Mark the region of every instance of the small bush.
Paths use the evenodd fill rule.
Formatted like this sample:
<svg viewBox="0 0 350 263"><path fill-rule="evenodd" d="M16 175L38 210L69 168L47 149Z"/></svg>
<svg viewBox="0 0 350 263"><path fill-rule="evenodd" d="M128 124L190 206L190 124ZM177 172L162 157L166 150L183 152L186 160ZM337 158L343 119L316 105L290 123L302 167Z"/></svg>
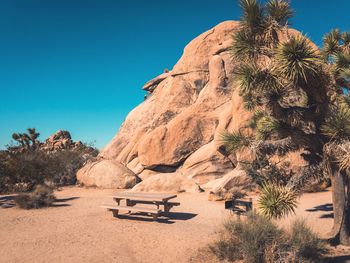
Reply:
<svg viewBox="0 0 350 263"><path fill-rule="evenodd" d="M247 216L247 220L231 220L224 224L224 228L220 236L219 240L209 247L212 253L214 253L218 259L233 262L237 260L242 260L247 263L302 262L320 262L325 251L325 247L322 241L301 221L295 221L290 232L285 231L279 228L268 218L254 214Z"/></svg>
<svg viewBox="0 0 350 263"><path fill-rule="evenodd" d="M293 251L297 259L306 259L311 260L315 262L319 262L326 251L325 244L322 240L319 239L315 233L313 233L311 229L306 225L305 221L297 220L293 223L290 235L290 243Z"/></svg>
<svg viewBox="0 0 350 263"><path fill-rule="evenodd" d="M231 220L224 224L224 233L221 239L212 246L211 249L220 259L227 259L231 261L239 259L243 259L248 262L255 263L264 262L263 260L268 247L271 247L275 240L278 240L282 238L282 231L269 220L267 218L251 213L245 221L237 220Z"/></svg>
<svg viewBox="0 0 350 263"><path fill-rule="evenodd" d="M15 198L15 201L17 205L21 208L26 209L37 209L50 206L54 202L55 198L54 194L53 193L53 189L45 185L37 185L34 191L30 193L20 194Z"/></svg>

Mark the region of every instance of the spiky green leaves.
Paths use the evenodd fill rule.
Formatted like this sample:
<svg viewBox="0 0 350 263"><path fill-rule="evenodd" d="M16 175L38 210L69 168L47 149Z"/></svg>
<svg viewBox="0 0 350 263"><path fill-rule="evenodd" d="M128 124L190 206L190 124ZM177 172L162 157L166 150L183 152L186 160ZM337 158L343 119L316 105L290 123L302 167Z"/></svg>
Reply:
<svg viewBox="0 0 350 263"><path fill-rule="evenodd" d="M316 51L310 44L304 36L298 35L290 38L290 40L286 42L279 45L276 51L276 69L287 79L292 82L296 84L303 82L303 83L307 83L316 76L319 70L320 66L320 58Z"/></svg>
<svg viewBox="0 0 350 263"><path fill-rule="evenodd" d="M241 21L241 28L234 34L233 38L232 53L235 58L242 59L256 59L258 55L264 54L265 55L271 56L270 48L275 47L278 42L278 33L283 26L287 25L289 17L290 19L293 13L289 6L288 2L281 0L271 0L264 6L260 4L257 0L240 0L239 2L243 12L243 15Z"/></svg>
<svg viewBox="0 0 350 263"><path fill-rule="evenodd" d="M251 93L252 89L253 89L256 78L257 75L259 70L255 63L243 63L239 65L239 66L234 72L235 79L240 88L240 95L244 95L250 93Z"/></svg>
<svg viewBox="0 0 350 263"><path fill-rule="evenodd" d="M327 34L326 34L324 38L324 42L323 53L327 63L331 66L331 71L338 89L340 90L344 88L350 89L350 81L349 77L350 69L350 32L346 32L340 33L339 29L336 29Z"/></svg>
<svg viewBox="0 0 350 263"><path fill-rule="evenodd" d="M257 121L256 130L258 139L265 140L273 133L275 133L279 131L280 125L278 121L273 118L269 116L265 116L261 118Z"/></svg>
<svg viewBox="0 0 350 263"><path fill-rule="evenodd" d="M334 56L334 60L337 72L345 69L349 69L350 67L350 54L344 53L339 53Z"/></svg>
<svg viewBox="0 0 350 263"><path fill-rule="evenodd" d="M243 14L242 21L246 27L250 29L253 33L254 32L260 29L261 25L263 24L264 18L263 7L255 0L240 0L239 3L243 11Z"/></svg>
<svg viewBox="0 0 350 263"><path fill-rule="evenodd" d="M239 132L235 132L229 133L231 132L226 132L221 135L221 141L226 148L228 152L233 153L237 151L250 146L253 140L254 139L250 136L244 135L243 134Z"/></svg>
<svg viewBox="0 0 350 263"><path fill-rule="evenodd" d="M231 52L233 57L240 60L254 59L255 58L261 53L261 48L257 39L254 35L249 32L245 30L238 30L233 36L233 43L231 47Z"/></svg>
<svg viewBox="0 0 350 263"><path fill-rule="evenodd" d="M350 137L350 108L346 105L343 103L338 103L340 104L336 107L332 107L327 118L321 128L322 133L331 140L335 140L337 141L346 138Z"/></svg>
<svg viewBox="0 0 350 263"><path fill-rule="evenodd" d="M323 48L323 52L326 58L328 58L328 57L336 54L341 50L339 42L341 38L341 35L338 29L333 29L332 31L327 34L323 37L323 42L324 46Z"/></svg>
<svg viewBox="0 0 350 263"><path fill-rule="evenodd" d="M294 213L297 206L297 201L298 195L295 191L288 187L273 183L264 183L261 189L260 196L258 200L258 207L261 214L269 218L274 218L279 219L290 214Z"/></svg>
<svg viewBox="0 0 350 263"><path fill-rule="evenodd" d="M238 84L240 88L240 92L241 96L255 92L260 92L262 96L264 93L279 92L283 87L283 86L276 73L267 68L263 69L259 67L254 63L241 63L234 72L235 79Z"/></svg>
<svg viewBox="0 0 350 263"><path fill-rule="evenodd" d="M323 41L324 46L323 47L323 52L325 57L328 61L332 62L335 55L336 56L342 53L349 54L350 50L350 32L345 32L341 33L338 29L333 29L333 30L324 36Z"/></svg>
<svg viewBox="0 0 350 263"><path fill-rule="evenodd" d="M342 35L343 46L343 50L345 53L349 53L350 51L350 32L343 32Z"/></svg>
<svg viewBox="0 0 350 263"><path fill-rule="evenodd" d="M292 18L293 16L293 11L290 7L288 2L281 0L271 0L267 3L266 8L269 16L273 19L280 25L285 25L288 23L288 19Z"/></svg>
<svg viewBox="0 0 350 263"><path fill-rule="evenodd" d="M262 33L266 29L273 24L277 26L283 26L287 24L289 19L293 16L293 11L290 7L289 2L282 0L271 0L264 6L259 3L255 0L240 0L239 2L242 9L243 13L242 21L245 27L254 33Z"/></svg>

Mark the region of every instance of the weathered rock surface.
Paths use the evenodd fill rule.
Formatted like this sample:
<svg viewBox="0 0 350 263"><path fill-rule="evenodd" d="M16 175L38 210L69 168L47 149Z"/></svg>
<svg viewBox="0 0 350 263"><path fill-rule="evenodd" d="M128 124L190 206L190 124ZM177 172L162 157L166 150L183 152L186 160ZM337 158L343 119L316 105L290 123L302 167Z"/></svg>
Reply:
<svg viewBox="0 0 350 263"><path fill-rule="evenodd" d="M230 172L223 177L218 179L213 180L202 186L204 189L208 190L212 193L217 194L221 193L225 193L234 187L241 188L243 189L248 187L252 184L251 180L246 174L244 170L236 169L234 169L234 170Z"/></svg>
<svg viewBox="0 0 350 263"><path fill-rule="evenodd" d="M100 154L103 158L116 160L134 169L133 159L137 158L138 166L136 172L141 172L141 166L145 169L155 170L161 172L173 172L179 168L189 159L184 168L184 173L188 172L189 176L200 178L198 173L195 177L194 172L198 172L204 177L209 176L207 180L223 175L229 168L233 169L233 165L215 150L214 139L219 133L228 127L231 121L232 104L231 100L233 84L232 74L234 69L229 50L232 34L239 22L227 21L204 33L192 41L187 45L181 58L170 72L164 73L145 84L144 89L152 92L149 98L131 112L126 119L115 138L110 142ZM194 153L207 144L211 145L210 153L203 154L197 153L197 157L188 158ZM219 167L220 163L224 164L224 168ZM210 159L208 165L203 163ZM217 172L212 174L209 170ZM198 167L195 171L194 166Z"/></svg>
<svg viewBox="0 0 350 263"><path fill-rule="evenodd" d="M222 175L227 173L233 170L233 165L229 159L217 151L216 143L213 141L208 144L204 145L187 158L183 165L179 170L188 177L193 178L200 184L206 183L209 181L222 177Z"/></svg>
<svg viewBox="0 0 350 263"><path fill-rule="evenodd" d="M149 94L148 98L130 112L117 134L98 156L108 162L123 164L144 181L134 187L132 191L178 191L196 189L196 183L203 184L215 180L209 190L213 192L225 191L236 184L249 184L250 182L238 169L231 173L236 168L237 162L250 156L250 152L241 152L232 156L226 156L225 150L220 146L220 135L224 130L236 131L245 126L252 115L244 109L242 98L240 97L233 78L235 63L230 54L230 48L233 32L239 27L239 22L231 21L226 21L207 31L193 40L185 47L183 55L172 69L147 82L143 87ZM119 187L123 184L107 182L104 171L120 170L115 168L109 168L96 164L88 164L91 169L83 167L85 181L92 180L97 185L115 185ZM98 183L95 178L103 178L103 183ZM295 168L305 164L299 163L294 163ZM115 177L107 177L111 180L116 180Z"/></svg>
<svg viewBox="0 0 350 263"><path fill-rule="evenodd" d="M126 189L131 188L141 181L139 177L137 176L130 170L123 165L115 161L109 160L100 160L95 162L86 164L82 169L78 171L77 176L78 181L83 185L88 187L111 188L119 188Z"/></svg>

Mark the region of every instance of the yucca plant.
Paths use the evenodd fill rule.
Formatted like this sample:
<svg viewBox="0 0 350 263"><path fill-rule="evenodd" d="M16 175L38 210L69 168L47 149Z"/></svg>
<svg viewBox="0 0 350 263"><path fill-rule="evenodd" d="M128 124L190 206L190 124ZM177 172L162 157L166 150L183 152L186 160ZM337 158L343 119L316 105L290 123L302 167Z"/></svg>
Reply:
<svg viewBox="0 0 350 263"><path fill-rule="evenodd" d="M266 7L268 14L272 19L276 21L278 25L283 26L284 26L288 24L288 20L293 17L293 11L290 7L290 6L286 1L278 0L271 0L267 3Z"/></svg>
<svg viewBox="0 0 350 263"><path fill-rule="evenodd" d="M350 108L343 103L341 103L337 106L332 106L328 117L325 121L321 128L322 133L326 136L331 140L339 140L345 138L350 137Z"/></svg>
<svg viewBox="0 0 350 263"><path fill-rule="evenodd" d="M264 111L260 110L256 110L253 115L249 123L249 127L253 129L256 129L257 127L258 121L265 116L265 115Z"/></svg>
<svg viewBox="0 0 350 263"><path fill-rule="evenodd" d="M242 95L251 94L252 90L253 87L254 89L254 84L259 70L255 64L253 63L244 63L240 65L239 65L235 71L234 72L235 79L237 83L240 88L240 94Z"/></svg>
<svg viewBox="0 0 350 263"><path fill-rule="evenodd" d="M334 224L330 236L330 240L335 243L339 243L345 245L350 245L350 225L346 222L350 222L350 213L349 209L343 209L350 206L350 200L349 181L347 175L350 165L349 147L350 133L350 109L349 96L344 94L349 93L350 83L350 58L349 51L350 33L346 32L342 33L338 30L334 30L329 34L325 36L324 43L324 48L323 52L328 55L327 66L331 68L331 77L333 80L329 89L334 91L333 95L331 98L333 105L328 108L328 115L321 128L321 132L326 136L323 155L325 166L332 181L333 189ZM336 48L329 53L330 41ZM344 92L344 88L349 91Z"/></svg>
<svg viewBox="0 0 350 263"><path fill-rule="evenodd" d="M253 139L252 136L245 135L240 132L235 133L235 132L232 133L226 132L221 135L221 142L226 148L229 152L234 152L239 150L243 148L249 147L251 144Z"/></svg>
<svg viewBox="0 0 350 263"><path fill-rule="evenodd" d="M264 116L257 121L256 129L257 133L257 138L260 139L266 139L273 133L275 133L279 131L280 125L278 121L268 116Z"/></svg>
<svg viewBox="0 0 350 263"><path fill-rule="evenodd" d="M262 187L260 195L258 201L258 208L261 214L269 218L279 219L290 214L294 213L297 206L298 193L294 190L292 188L269 182L265 182Z"/></svg>
<svg viewBox="0 0 350 263"><path fill-rule="evenodd" d="M349 98L344 95L344 89L350 90L350 33L333 30L323 38L324 46L320 52L306 37L301 34L288 31L288 20L293 14L288 1L280 0L270 0L265 6L254 0L240 0L243 13L240 28L233 33L232 54L238 64L234 75L246 109L257 112L244 128L253 129L252 135L248 137L237 131L227 133L222 141L230 153L248 147L254 153L253 161L246 162L249 169L249 174L266 183L262 189L260 201L264 204L266 216L279 218L295 210L296 190L309 178L322 173L322 167L326 167L328 174L334 182L334 219L333 237L343 244L350 244L350 225L344 222L350 222L350 209L345 210L344 207L350 207L350 182L345 173L349 168L348 149L341 144L350 140L350 121ZM292 176L289 182L273 183L273 175L282 173L275 173L269 177L263 173L275 166L280 169L273 161L274 156L284 156L290 152L308 148L310 165L301 170L301 175ZM302 103L296 98L302 97Z"/></svg>
<svg viewBox="0 0 350 263"><path fill-rule="evenodd" d="M330 33L326 34L323 39L323 53L326 59L328 59L332 56L338 53L341 49L339 42L341 38L341 34L339 30L337 29L333 29Z"/></svg>
<svg viewBox="0 0 350 263"><path fill-rule="evenodd" d="M264 22L264 13L263 8L257 0L240 0L239 3L243 11L242 23L243 23L246 28L251 30L252 32L256 32L261 30Z"/></svg>
<svg viewBox="0 0 350 263"><path fill-rule="evenodd" d="M242 96L244 103L244 109L248 111L253 111L256 107L260 105L261 103L258 98L255 98L251 96L251 93L247 93Z"/></svg>
<svg viewBox="0 0 350 263"><path fill-rule="evenodd" d="M312 78L316 76L319 70L320 66L320 57L304 36L298 35L296 36L292 36L289 41L280 44L276 51L276 68L284 77L292 82L297 84L301 81L307 83Z"/></svg>
<svg viewBox="0 0 350 263"><path fill-rule="evenodd" d="M309 97L313 94L310 90L325 90L325 84L314 86L314 80L320 76L322 69L321 65L322 61L320 54L302 34L288 34L288 20L294 14L288 2L281 0L270 0L265 6L254 0L244 0L240 1L243 12L241 27L234 33L231 51L234 58L239 62L234 71L234 76L246 109L255 112L251 119L243 129L247 128L255 130L248 137L239 131L225 133L221 140L228 152L234 152L246 148L250 149L255 159L253 162L242 160L243 167L249 167L249 174L262 188L262 197L277 197L276 210L286 197L286 201L285 205L292 204L281 212L272 212L279 218L287 214L290 209L295 209L293 186L287 189L291 190L286 192L288 180L280 180L281 175L286 175L289 168L282 166L278 166L272 161L274 156L284 156L288 153L305 147L304 141L309 135L302 129L311 114L322 120L324 112L308 105L315 102ZM308 98L303 98L304 104L288 104L288 97L295 99L295 90ZM322 105L327 101L316 101ZM279 178L277 185L273 177ZM273 195L267 196L267 190ZM269 182L275 182L272 186ZM262 186L261 182L267 183ZM311 148L316 146L311 144ZM266 171L271 173L266 175Z"/></svg>
<svg viewBox="0 0 350 263"><path fill-rule="evenodd" d="M260 47L257 42L259 41L248 31L244 30L240 30L234 34L233 37L233 43L234 43L231 47L231 52L232 56L236 59L244 60L248 58L254 58L258 56L262 51Z"/></svg>
<svg viewBox="0 0 350 263"><path fill-rule="evenodd" d="M350 52L350 32L343 32L341 37L343 44L343 52L348 53Z"/></svg>

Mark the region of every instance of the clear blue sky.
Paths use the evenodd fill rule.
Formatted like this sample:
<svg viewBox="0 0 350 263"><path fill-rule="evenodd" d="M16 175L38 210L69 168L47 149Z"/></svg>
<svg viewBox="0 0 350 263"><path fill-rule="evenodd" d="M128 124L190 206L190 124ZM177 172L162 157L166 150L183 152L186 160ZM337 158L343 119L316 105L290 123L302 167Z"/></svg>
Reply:
<svg viewBox="0 0 350 263"><path fill-rule="evenodd" d="M240 13L236 0L74 0L0 0L0 148L10 142L12 132L23 131L28 127L36 127L41 133L42 140L59 129L66 129L72 133L73 139L88 142L96 141L96 146L101 148L113 137L129 111L143 101L142 85L148 80L163 72L164 68L172 68L182 53L183 48L191 39L222 21L239 19ZM350 30L349 12L350 8L350 1L344 0L321 1L317 0L293 0L292 5L296 12L292 25L306 34L319 45L323 34L335 27L345 30Z"/></svg>

